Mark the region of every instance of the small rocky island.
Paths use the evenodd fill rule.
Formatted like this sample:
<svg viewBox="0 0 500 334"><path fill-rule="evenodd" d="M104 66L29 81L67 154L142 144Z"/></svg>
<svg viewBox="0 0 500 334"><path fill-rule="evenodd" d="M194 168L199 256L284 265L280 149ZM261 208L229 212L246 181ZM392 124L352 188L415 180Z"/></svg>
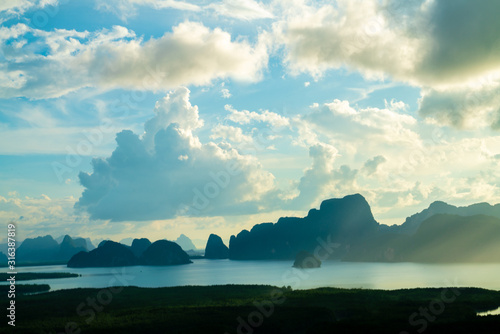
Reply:
<svg viewBox="0 0 500 334"><path fill-rule="evenodd" d="M182 249L179 245L173 242L165 240L158 240L152 244L145 250L140 259L139 263L143 265L159 266L166 265L171 265L188 264L193 262L189 259L189 255L185 252Z"/></svg>
<svg viewBox="0 0 500 334"><path fill-rule="evenodd" d="M89 252L82 251L74 255L69 261L67 265L69 267L81 268L86 267L112 267L123 266L146 265L176 265L192 263L187 253L183 251L181 247L175 243L165 240L160 240L152 243L147 239L135 239L131 247L112 241L106 241L99 244L99 247Z"/></svg>
<svg viewBox="0 0 500 334"><path fill-rule="evenodd" d="M313 268L319 268L321 265L321 261L314 256L314 255L309 252L302 250L297 255L294 262L293 267L298 268L304 269Z"/></svg>

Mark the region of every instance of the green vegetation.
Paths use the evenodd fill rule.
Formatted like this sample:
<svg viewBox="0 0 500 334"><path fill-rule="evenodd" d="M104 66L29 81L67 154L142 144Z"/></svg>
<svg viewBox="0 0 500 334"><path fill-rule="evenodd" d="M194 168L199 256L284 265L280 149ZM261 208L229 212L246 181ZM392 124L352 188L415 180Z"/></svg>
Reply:
<svg viewBox="0 0 500 334"><path fill-rule="evenodd" d="M228 285L226 286L155 288L120 287L108 289L79 289L56 291L43 294L20 296L16 299L16 333L81 333L134 333L274 333L315 333L416 333L425 326L425 333L477 333L496 332L500 326L500 316L477 317L475 311L495 308L500 305L500 292L474 288L446 289L433 288L389 291L373 290L325 288L310 290L295 290L266 286ZM432 322L418 314L422 309L427 309Z"/></svg>
<svg viewBox="0 0 500 334"><path fill-rule="evenodd" d="M77 274L64 272L56 272L52 273L18 273L15 275L16 281L34 280L41 279L48 279L65 278L78 277L81 275ZM11 275L9 275L5 273L0 273L0 281L4 281L10 278Z"/></svg>

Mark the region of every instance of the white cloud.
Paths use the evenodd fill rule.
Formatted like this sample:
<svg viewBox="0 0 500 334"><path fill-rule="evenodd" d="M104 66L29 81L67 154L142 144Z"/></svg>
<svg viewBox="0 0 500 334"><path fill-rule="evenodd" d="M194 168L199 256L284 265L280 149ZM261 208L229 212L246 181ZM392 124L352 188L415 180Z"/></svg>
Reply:
<svg viewBox="0 0 500 334"><path fill-rule="evenodd" d="M131 17L135 16L138 7L143 6L151 7L155 9L175 9L185 11L197 12L201 10L200 6L186 1L170 0L96 0L96 9L110 12L114 14L124 21Z"/></svg>
<svg viewBox="0 0 500 334"><path fill-rule="evenodd" d="M204 2L196 1L166 0L96 0L96 5L97 9L112 13L124 21L136 15L139 7L150 7L158 10L165 9L175 9L188 12L205 12L208 10L214 11L217 15L248 21L258 19L274 18L269 7L260 2L252 0L222 0L206 4Z"/></svg>
<svg viewBox="0 0 500 334"><path fill-rule="evenodd" d="M369 77L380 77L386 74L400 76L412 70L413 63L419 60L419 49L421 42L417 37L405 34L405 30L398 25L391 24L381 14L376 1L351 1L341 0L334 4L329 4L316 7L307 5L302 1L296 1L297 10L289 12L285 19L275 26L275 32L279 40L283 41L287 50L285 61L293 73L308 72L317 78L321 76L325 70L332 68L340 68L345 65L354 69L359 70Z"/></svg>
<svg viewBox="0 0 500 334"><path fill-rule="evenodd" d="M274 191L274 176L261 168L255 157L241 155L228 144L218 145L212 142L201 143L192 131L201 124L196 108L189 103L189 90L182 88L169 94L156 109L156 117L146 123L146 133L143 140L131 131L123 131L117 135L117 147L111 156L105 160L97 159L93 161L94 170L92 174L80 173L80 180L85 190L75 207L88 211L93 219L110 219L115 221L165 219L172 218L178 215L199 215L206 216L240 214L260 211L262 198ZM154 150L150 152L145 138L154 138Z"/></svg>
<svg viewBox="0 0 500 334"><path fill-rule="evenodd" d="M5 26L0 27L0 41L2 44L7 40L13 38L11 39L16 39L20 36L26 34L26 33L31 31L31 30L27 25L23 24L19 24L9 27L3 27ZM4 52L5 54L5 49Z"/></svg>
<svg viewBox="0 0 500 334"><path fill-rule="evenodd" d="M99 146L92 146L89 155L103 155L109 158L95 160L93 173L80 176L86 191L78 202L79 208L97 218L120 220L163 219L147 226L165 227L176 222L162 220L177 215L206 215L251 213L279 208L305 209L325 198L361 192L368 198L375 211L397 218L416 211L436 199L466 204L476 201L500 201L500 190L496 185L499 179L500 143L500 75L498 2L447 1L341 0L337 1L275 0L269 5L261 1L223 0L213 3L166 0L116 0L96 2L99 9L113 12L125 20L143 6L158 9L177 9L190 18L222 16L243 20L267 19L261 25L273 24L274 40L258 26L259 35L246 38L229 33L248 29L230 25L236 20L222 20L229 28L209 28L201 23L183 22L162 36L152 38L139 36L127 28L118 26L98 31L40 30L21 24L0 27L0 42L3 56L0 66L0 97L38 99L61 96L75 91L96 93L118 88L136 90L165 91L180 85L209 85L220 80L256 82L265 74L270 51L283 59L292 74L310 73L316 81L329 69L354 69L370 79L388 78L418 86L422 89L418 112L426 121L422 122L403 101L387 100L383 108L358 107L353 101L334 100L328 103L314 103L309 113L291 118L266 110L238 110L227 104L225 123L204 125L196 106L190 105L188 89L179 88L156 103L154 117L145 123L145 133L125 131L118 134L116 148L108 132ZM3 154L36 153L67 153L67 146L77 148L85 138L84 131L99 130L95 125L62 127L63 122L40 108L17 108L14 116L3 108L2 114L32 128L19 128L0 122L0 140ZM55 196L23 199L13 193L11 198L0 198L0 217L17 220L23 210L30 219L29 232L38 233L60 226L52 221L70 223L79 217L70 214L74 199L59 200ZM0 5L0 21L55 2L51 1L5 0ZM224 176L233 162L242 170L225 187ZM365 98L372 90L397 86L393 81L366 88ZM214 91L224 98L232 97L229 89L222 85ZM274 159L273 174L263 170L267 160ZM312 164L308 169L306 154L296 153L298 144L300 152L308 150ZM292 185L287 193L277 188L276 183ZM254 147L255 157L244 153L249 146ZM435 130L443 131L442 139L434 139ZM203 141L197 132L210 135L210 140ZM306 88L313 82L301 76ZM266 152L277 148L280 154Z"/></svg>
<svg viewBox="0 0 500 334"><path fill-rule="evenodd" d="M69 233L73 234L80 229L75 226L75 221L81 219L73 214L73 207L75 199L71 197L55 199L52 199L43 194L38 197L22 197L14 192L10 192L7 197L0 196L0 222L5 223L12 222L18 222L23 225L19 230L18 240L22 240L27 237L32 237L42 235L49 233L57 233L54 237L58 236L65 233Z"/></svg>
<svg viewBox="0 0 500 334"><path fill-rule="evenodd" d="M190 140L190 145L194 147L200 147L201 145L197 139L191 132L203 126L203 121L199 117L198 106L192 106L189 100L189 89L182 87L176 90L175 94L169 94L157 102L154 111L156 116L145 123L145 132L143 138L146 148L150 151L154 151L155 139L156 134L161 130L165 130L172 124L178 125L178 132L185 138Z"/></svg>
<svg viewBox="0 0 500 334"><path fill-rule="evenodd" d="M420 142L419 136L413 127L417 124L417 120L409 115L403 114L393 109L366 108L357 110L350 106L348 101L335 100L321 106L313 104L311 112L295 120L294 124L300 123L305 121L308 124L302 124L301 127L310 127L334 140L336 145L352 144L358 147L370 147L378 144L382 142L398 143L403 148L418 146ZM400 108L400 104L393 102L394 106ZM303 136L308 136L307 131L305 129Z"/></svg>
<svg viewBox="0 0 500 334"><path fill-rule="evenodd" d="M499 177L498 170L499 163L497 158L500 137L491 131L478 130L458 131L452 128L444 128L438 125L419 122L413 117L403 113L406 106L396 101L387 102L385 109L351 107L348 102L338 100L331 103L313 105L309 113L293 119L292 126L298 133L297 143L303 146L327 143L338 150L330 176L322 175L324 192L317 198L337 197L353 193L361 193L368 199L378 219L384 223L401 223L404 217L423 209L435 200L442 200L458 205L466 205L477 202L486 201L493 203L500 201L500 188L495 185Z"/></svg>
<svg viewBox="0 0 500 334"><path fill-rule="evenodd" d="M253 111L243 110L239 111L234 108L230 105L226 105L225 109L230 112L230 115L226 118L232 121L239 124L248 124L252 122L258 122L267 123L274 127L283 127L289 125L289 120L285 117L273 112L266 110L260 113Z"/></svg>
<svg viewBox="0 0 500 334"><path fill-rule="evenodd" d="M319 76L327 68L339 68L345 65L360 71L369 76L390 76L396 79L424 85L448 85L483 76L493 70L500 68L500 59L497 54L500 41L496 33L500 28L500 24L494 14L500 9L500 3L493 1L485 1L481 3L420 0L401 3L394 0L385 1L339 0L335 4L309 5L302 1L295 1L298 10L290 13L276 27L276 32L283 40L287 48L286 60L293 71L305 71Z"/></svg>
<svg viewBox="0 0 500 334"><path fill-rule="evenodd" d="M142 138L130 131L122 131L117 136L117 146L110 158L93 160L93 174L80 173L80 180L85 190L76 205L78 209L88 212L93 219L109 219L115 221L140 221L169 219L179 216L206 216L251 214L285 208L292 209L307 209L318 201L331 196L341 196L351 191L363 190L356 181L361 173L347 165L334 166L339 158L343 158L338 149L332 145L319 140L307 142L312 164L298 181L294 182L291 189L284 190L277 188L274 175L263 169L257 156L245 155L239 149L254 145L253 135L246 134L240 127L220 124L213 126L211 139L223 139L220 143L202 142L195 133L204 124L199 117L198 108L189 102L189 89L179 88L158 102L155 109L155 117L145 124L146 132ZM252 122L265 122L269 124L291 125L274 113L239 112L228 105L227 109L237 124L248 124ZM336 108L328 109L350 118L350 123L367 122L367 127L380 118L376 115L370 118L367 111L363 111L363 117L359 117L360 112L350 110L349 104L335 102ZM385 158L377 157L365 164L364 175L376 174L378 179L386 174L374 173ZM393 116L389 110L382 118ZM382 131L389 126L380 122ZM401 123L411 122L402 117ZM309 124L305 118L300 123Z"/></svg>
<svg viewBox="0 0 500 334"><path fill-rule="evenodd" d="M1 90L0 97L5 98L22 96L32 98L58 97L81 88L91 86L103 90L121 88L156 91L170 89L179 85L205 85L218 78L231 78L238 81L258 81L268 61L267 42L264 37L254 47L244 40L232 41L230 34L218 28L211 30L199 23L185 22L173 28L173 33L167 33L159 38L146 41L136 37L134 32L116 25L112 30L102 30L94 33L60 30L49 32L28 28L22 24L0 32L0 37L6 35L2 42L7 62L0 67L1 76L7 78L8 86ZM33 33L38 39L16 50L5 43L22 38L27 33ZM37 50L42 50L49 47L49 54L42 54Z"/></svg>
<svg viewBox="0 0 500 334"><path fill-rule="evenodd" d="M215 10L217 14L224 16L232 17L237 19L244 20L251 20L258 19L273 18L273 14L261 3L253 0L223 0L218 2L207 5L206 8L209 8Z"/></svg>
<svg viewBox="0 0 500 334"><path fill-rule="evenodd" d="M230 98L231 97L231 93L230 93L229 89L225 88L222 88L221 91L221 96L226 99Z"/></svg>
<svg viewBox="0 0 500 334"><path fill-rule="evenodd" d="M127 221L120 224L110 224L106 221L91 221L86 214L81 212L75 214L74 210L75 198L71 196L62 198L51 198L44 194L35 197L21 196L13 191L6 196L0 193L0 223L5 226L10 222L18 223L18 230L15 235L19 243L26 238L32 238L49 234L55 238L67 234L73 237L79 236L92 238L92 242L104 238L111 238L118 241L122 233L127 233L135 237L138 235L151 238L153 240L165 238L165 229L174 225L173 221L166 221L162 224L164 228L160 231L154 230L155 222L149 222L139 227Z"/></svg>
<svg viewBox="0 0 500 334"><path fill-rule="evenodd" d="M496 1L471 2L467 1L419 0L402 2L394 0L381 1L373 0L339 0L334 3L316 3L298 0L288 3L290 8L282 9L283 17L274 26L275 37L285 45L285 62L293 74L308 72L317 79L330 69L339 69L344 67L361 72L368 79L389 78L425 88L420 114L426 117L431 117L444 124L462 128L474 124L476 128L488 125L495 128L498 121L496 106L500 66L500 39L497 33L500 29L500 22L495 14L500 10L500 3ZM478 99L476 107L460 109L464 104L464 99L471 95L470 86L477 86L471 90ZM476 83L488 81L492 76L496 82L494 86L482 85L479 89ZM434 102L439 106L434 109Z"/></svg>
<svg viewBox="0 0 500 334"><path fill-rule="evenodd" d="M0 4L0 24L4 21L13 17L18 17L25 13L26 11L37 8L43 8L47 6L54 6L58 5L59 0L3 0Z"/></svg>
<svg viewBox="0 0 500 334"><path fill-rule="evenodd" d="M241 128L219 124L212 129L212 135L209 137L212 139L216 139L220 138L224 140L227 140L233 143L238 143L249 144L253 143L252 137L244 134Z"/></svg>

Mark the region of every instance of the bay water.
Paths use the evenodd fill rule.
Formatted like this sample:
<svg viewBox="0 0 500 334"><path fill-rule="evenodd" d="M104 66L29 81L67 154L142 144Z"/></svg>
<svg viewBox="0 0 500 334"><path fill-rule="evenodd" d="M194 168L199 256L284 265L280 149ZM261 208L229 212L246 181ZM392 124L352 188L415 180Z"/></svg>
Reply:
<svg viewBox="0 0 500 334"><path fill-rule="evenodd" d="M429 287L476 287L500 291L500 264L432 264L410 263L369 263L330 261L323 262L321 268L307 269L292 268L292 261L240 261L196 259L192 264L175 266L141 266L106 268L69 268L64 265L23 267L17 267L18 272L68 272L82 275L74 278L48 279L18 282L18 284L49 284L52 291L56 290L76 288L102 288L112 286L163 287L198 285L202 286L232 284L263 284L281 287L289 286L295 289L309 289L321 287L357 288L390 290L406 288Z"/></svg>

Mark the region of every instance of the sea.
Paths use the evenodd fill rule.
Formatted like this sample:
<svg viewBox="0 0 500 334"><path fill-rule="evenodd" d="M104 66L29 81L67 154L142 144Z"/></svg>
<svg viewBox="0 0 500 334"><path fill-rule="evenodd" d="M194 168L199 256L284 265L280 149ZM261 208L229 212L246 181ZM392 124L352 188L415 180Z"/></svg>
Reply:
<svg viewBox="0 0 500 334"><path fill-rule="evenodd" d="M290 287L294 289L312 289L322 287L354 288L391 290L424 287L476 287L500 291L500 264L433 264L411 263L371 263L328 261L323 262L320 268L308 269L297 269L292 267L292 261L245 261L194 259L192 264L172 266L143 266L100 268L69 268L64 265L19 267L16 272L67 272L79 274L79 277L69 278L48 279L18 282L18 284L49 284L52 291L64 289L83 288L102 288L114 286L132 286L152 288L158 287L201 286L239 284L270 285L280 287Z"/></svg>

